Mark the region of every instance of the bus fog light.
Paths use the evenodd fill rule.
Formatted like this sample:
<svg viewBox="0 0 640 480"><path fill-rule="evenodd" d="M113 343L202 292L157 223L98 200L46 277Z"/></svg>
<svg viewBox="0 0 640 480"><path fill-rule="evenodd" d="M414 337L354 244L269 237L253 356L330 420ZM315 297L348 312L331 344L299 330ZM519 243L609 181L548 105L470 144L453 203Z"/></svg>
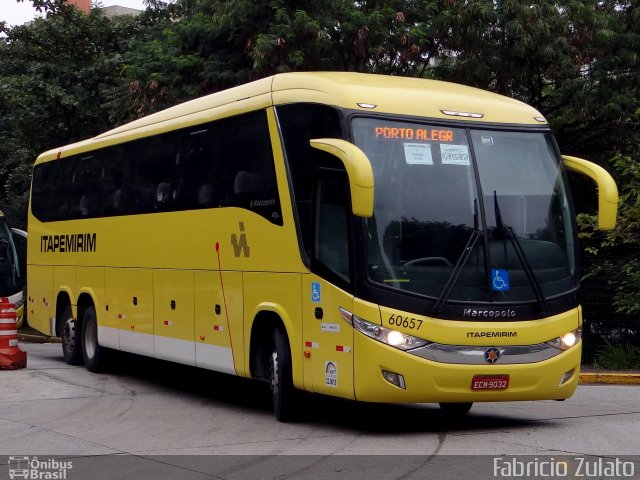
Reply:
<svg viewBox="0 0 640 480"><path fill-rule="evenodd" d="M404 378L401 374L396 373L384 370L382 370L382 374L385 379L390 383L406 391L406 386Z"/></svg>
<svg viewBox="0 0 640 480"><path fill-rule="evenodd" d="M565 372L561 378L560 382L558 386L559 387L563 385L572 377L575 370L576 369L572 369L566 372Z"/></svg>

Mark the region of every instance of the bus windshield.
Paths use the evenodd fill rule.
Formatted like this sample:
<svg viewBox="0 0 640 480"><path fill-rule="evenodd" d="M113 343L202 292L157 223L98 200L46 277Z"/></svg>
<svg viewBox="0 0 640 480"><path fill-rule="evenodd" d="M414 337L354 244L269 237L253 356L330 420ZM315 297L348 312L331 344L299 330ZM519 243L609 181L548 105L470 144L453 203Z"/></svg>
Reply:
<svg viewBox="0 0 640 480"><path fill-rule="evenodd" d="M11 296L22 289L22 282L18 259L12 235L7 223L5 219L0 219L0 296Z"/></svg>
<svg viewBox="0 0 640 480"><path fill-rule="evenodd" d="M371 281L392 288L440 299L447 284L451 283L446 301L501 302L534 302L569 292L577 286L572 216L559 159L550 135L545 132L525 132L471 128L456 128L427 124L358 117L351 121L355 143L366 153L371 162L375 178L374 216L366 220L368 277Z"/></svg>

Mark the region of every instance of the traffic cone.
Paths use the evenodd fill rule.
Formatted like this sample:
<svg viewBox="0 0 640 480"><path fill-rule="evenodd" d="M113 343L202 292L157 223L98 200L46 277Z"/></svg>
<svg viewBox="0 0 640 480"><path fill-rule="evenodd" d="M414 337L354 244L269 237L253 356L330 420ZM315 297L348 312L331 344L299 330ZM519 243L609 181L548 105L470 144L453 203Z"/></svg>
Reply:
<svg viewBox="0 0 640 480"><path fill-rule="evenodd" d="M8 298L0 298L0 369L14 369L25 368L27 365L27 354L18 347L16 316L15 305L9 302Z"/></svg>

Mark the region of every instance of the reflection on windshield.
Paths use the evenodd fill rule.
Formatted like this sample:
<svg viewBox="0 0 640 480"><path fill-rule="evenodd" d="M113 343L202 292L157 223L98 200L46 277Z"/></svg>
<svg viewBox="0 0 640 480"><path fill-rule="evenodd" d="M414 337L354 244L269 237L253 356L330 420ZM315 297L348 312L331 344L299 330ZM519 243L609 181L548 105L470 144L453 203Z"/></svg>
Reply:
<svg viewBox="0 0 640 480"><path fill-rule="evenodd" d="M455 281L447 297L451 301L539 301L533 285L538 283L545 297L571 290L575 284L572 222L563 182L553 148L545 134L463 129L357 117L353 122L354 141L368 156L372 164L375 178L374 216L366 221L368 238L367 247L369 277L373 282L439 299L453 274ZM494 202L499 202L504 223L510 226L518 237L516 242L506 241L496 222ZM484 240L475 242L463 262L459 262L474 231L482 232ZM513 247L518 244L531 267L529 272ZM496 289L490 280L497 272L502 283ZM474 167L480 180L479 189ZM459 272L454 272L457 263Z"/></svg>
<svg viewBox="0 0 640 480"><path fill-rule="evenodd" d="M11 232L7 224L3 219L0 223L0 296L9 296L14 294L22 288L18 260Z"/></svg>

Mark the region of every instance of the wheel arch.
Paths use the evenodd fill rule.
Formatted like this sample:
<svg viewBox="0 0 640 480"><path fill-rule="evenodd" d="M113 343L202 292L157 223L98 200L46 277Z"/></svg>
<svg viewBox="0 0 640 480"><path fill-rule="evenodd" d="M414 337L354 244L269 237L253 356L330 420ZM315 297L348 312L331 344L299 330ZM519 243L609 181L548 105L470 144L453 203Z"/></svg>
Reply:
<svg viewBox="0 0 640 480"><path fill-rule="evenodd" d="M92 305L95 309L95 303L94 298L91 292L82 291L78 298L76 310L77 310L77 320L82 320L85 310ZM97 315L97 308L96 310L96 317Z"/></svg>
<svg viewBox="0 0 640 480"><path fill-rule="evenodd" d="M77 319L75 308L71 301L72 296L70 291L66 288L62 288L58 293L56 297L55 316L56 319L55 324L55 333L58 337L62 336L62 331L61 331L64 312L68 306L71 307L72 316Z"/></svg>
<svg viewBox="0 0 640 480"><path fill-rule="evenodd" d="M301 372L301 366L296 364L294 350L296 335L292 320L285 310L279 305L271 303L262 303L255 311L249 337L249 373L252 378L268 379L268 367L273 345L273 333L275 329L280 329L285 337L291 356L294 384L302 385ZM300 378L300 382L296 382L296 378Z"/></svg>

